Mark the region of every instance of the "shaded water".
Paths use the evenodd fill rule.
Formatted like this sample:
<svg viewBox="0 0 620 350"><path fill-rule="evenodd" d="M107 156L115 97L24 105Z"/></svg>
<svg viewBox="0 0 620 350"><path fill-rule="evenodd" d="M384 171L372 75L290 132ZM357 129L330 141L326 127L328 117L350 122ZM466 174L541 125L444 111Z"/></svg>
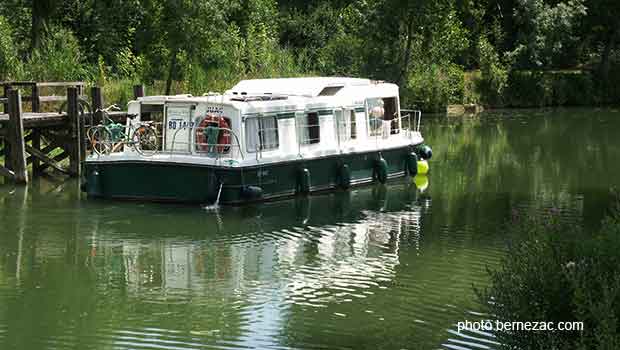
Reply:
<svg viewBox="0 0 620 350"><path fill-rule="evenodd" d="M541 213L552 209L576 224L596 228L611 200L609 189L620 183L620 113L608 110L563 110L546 112L525 111L489 113L473 118L426 118L423 132L434 150L428 189L422 191L409 181L333 194L246 207L207 211L200 207L91 201L81 197L77 182L41 178L27 188L0 185L0 349L205 349L272 348L343 349L475 349L496 347L492 334L456 332L456 322L477 317L480 311L472 286L484 287L487 282L486 267L495 267L510 239L501 226L513 216Z"/></svg>

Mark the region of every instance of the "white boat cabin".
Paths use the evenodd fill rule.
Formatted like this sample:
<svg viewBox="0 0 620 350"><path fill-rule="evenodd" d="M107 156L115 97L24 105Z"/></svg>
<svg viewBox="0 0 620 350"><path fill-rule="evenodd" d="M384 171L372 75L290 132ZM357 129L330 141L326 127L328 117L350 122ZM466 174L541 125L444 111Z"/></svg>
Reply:
<svg viewBox="0 0 620 350"><path fill-rule="evenodd" d="M149 159L214 164L232 166L320 157L334 154L364 152L420 144L423 140L419 132L419 112L409 115L401 116L398 87L393 84L365 79L349 78L288 78L274 79L243 80L223 94L209 94L199 97L188 95L143 97L129 103L128 111L135 118L128 120L128 124L148 120L162 122L158 128L161 139L160 150ZM126 147L123 156L132 158L141 156Z"/></svg>

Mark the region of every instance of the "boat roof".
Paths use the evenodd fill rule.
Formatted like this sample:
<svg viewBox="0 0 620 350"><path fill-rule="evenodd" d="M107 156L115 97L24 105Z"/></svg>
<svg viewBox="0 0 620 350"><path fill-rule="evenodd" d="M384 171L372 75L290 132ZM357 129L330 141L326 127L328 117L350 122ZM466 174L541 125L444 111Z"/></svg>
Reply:
<svg viewBox="0 0 620 350"><path fill-rule="evenodd" d="M211 103L223 105L229 105L246 113L326 107L337 104L336 99L350 100L349 105L363 105L363 98L370 97L398 96L398 85L363 78L329 77L304 77L302 78L283 78L242 80L224 94L210 93L200 96L185 95L163 96L150 96L139 98L137 102L149 104L159 104L175 102Z"/></svg>
<svg viewBox="0 0 620 350"><path fill-rule="evenodd" d="M369 79L340 77L303 77L301 78L289 78L259 79L243 80L226 92L226 94L253 95L263 95L267 94L276 95L293 95L309 97L319 96L327 88L334 88L333 91L337 88L341 88L355 86L368 86L377 82Z"/></svg>

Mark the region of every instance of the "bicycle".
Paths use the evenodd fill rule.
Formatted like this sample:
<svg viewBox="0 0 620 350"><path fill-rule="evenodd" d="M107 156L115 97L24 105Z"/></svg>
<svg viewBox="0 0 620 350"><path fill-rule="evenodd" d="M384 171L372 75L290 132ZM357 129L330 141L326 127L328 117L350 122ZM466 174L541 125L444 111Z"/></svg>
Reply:
<svg viewBox="0 0 620 350"><path fill-rule="evenodd" d="M102 118L102 124L94 126L88 129L87 134L88 139L94 152L99 155L107 154L117 152L126 145L130 146L138 153L142 155L151 155L155 153L159 150L159 138L156 128L152 125L153 121L140 122L136 125L130 120L128 133L125 132L126 126L122 124L113 122L108 113L113 110L121 110L117 105L112 105L104 109L98 109L96 113L101 112Z"/></svg>

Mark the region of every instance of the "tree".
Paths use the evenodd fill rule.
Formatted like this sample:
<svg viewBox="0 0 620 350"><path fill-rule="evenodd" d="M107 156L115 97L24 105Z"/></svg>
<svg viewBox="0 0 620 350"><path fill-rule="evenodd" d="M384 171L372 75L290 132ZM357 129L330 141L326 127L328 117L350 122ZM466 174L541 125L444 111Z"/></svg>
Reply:
<svg viewBox="0 0 620 350"><path fill-rule="evenodd" d="M518 25L517 38L514 50L508 53L518 68L548 68L553 67L560 57L566 53L578 40L576 30L579 22L586 13L586 7L583 0L570 0L552 5L546 3L542 0L518 0L513 14Z"/></svg>
<svg viewBox="0 0 620 350"><path fill-rule="evenodd" d="M436 63L445 64L450 63L467 48L469 44L466 32L456 14L453 1L449 0L432 1L428 0L407 1L403 0L385 0L381 1L368 2L366 6L360 6L363 18L362 27L358 35L365 39L365 45L363 49L367 65L365 69L370 76L390 80L401 84L405 82L413 65Z"/></svg>
<svg viewBox="0 0 620 350"><path fill-rule="evenodd" d="M16 70L21 66L18 58L17 49L12 37L12 30L9 25L7 20L2 16L0 16L0 80L8 80L11 78L15 78Z"/></svg>
<svg viewBox="0 0 620 350"><path fill-rule="evenodd" d="M40 48L41 38L46 34L49 28L50 21L54 16L60 4L61 0L32 0L31 9L32 22L31 27L31 45L32 49Z"/></svg>
<svg viewBox="0 0 620 350"><path fill-rule="evenodd" d="M209 51L213 44L227 31L227 11L236 6L234 2L225 2L221 0L196 1L190 0L148 0L143 3L144 11L143 25L138 29L137 40L141 43L137 52L145 52L155 72L155 76L166 76L166 94L171 94L172 81L179 78L180 71L179 62L180 56L191 60L195 59L202 60L209 55Z"/></svg>
<svg viewBox="0 0 620 350"><path fill-rule="evenodd" d="M620 39L620 2L615 0L589 0L589 12L584 31L590 33L594 51L598 52L601 47L598 71L601 79L606 80L608 77L610 69L610 57L612 52L617 46Z"/></svg>

